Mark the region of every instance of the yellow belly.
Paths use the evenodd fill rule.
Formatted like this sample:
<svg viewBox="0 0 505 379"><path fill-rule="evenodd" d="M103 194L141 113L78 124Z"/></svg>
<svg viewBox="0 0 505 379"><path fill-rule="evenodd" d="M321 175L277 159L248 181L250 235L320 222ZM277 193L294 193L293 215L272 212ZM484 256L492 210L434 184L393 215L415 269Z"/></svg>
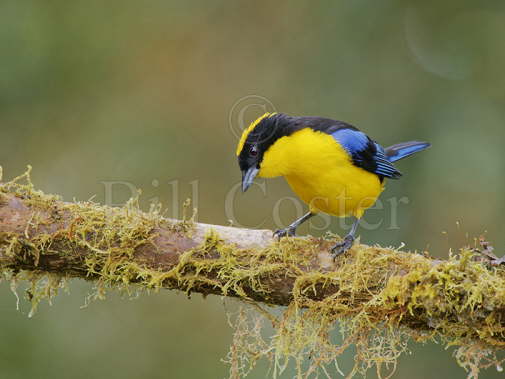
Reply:
<svg viewBox="0 0 505 379"><path fill-rule="evenodd" d="M323 212L336 216L343 217L352 215L356 217L361 218L365 210L373 205L381 193L383 188L377 176L358 168L351 167L347 168L333 169L317 178L312 178L309 182L302 177L295 175L286 176L286 180L294 192L307 204L312 212Z"/></svg>
<svg viewBox="0 0 505 379"><path fill-rule="evenodd" d="M262 166L259 175L265 177L284 176L292 189L300 199L307 203L311 211L327 213L336 216L351 216L362 217L365 210L373 205L383 190L383 185L380 181L378 176L354 165L348 153L329 135L309 129L303 129L290 136L281 138L265 154Z"/></svg>

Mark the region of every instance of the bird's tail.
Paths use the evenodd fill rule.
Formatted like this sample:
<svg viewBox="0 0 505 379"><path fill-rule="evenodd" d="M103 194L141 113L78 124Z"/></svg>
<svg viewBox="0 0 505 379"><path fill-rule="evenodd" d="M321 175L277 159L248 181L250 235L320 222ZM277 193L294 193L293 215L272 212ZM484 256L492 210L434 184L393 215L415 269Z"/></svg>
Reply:
<svg viewBox="0 0 505 379"><path fill-rule="evenodd" d="M410 141L412 142L407 142L396 144L385 149L386 156L390 162L394 162L409 156L413 154L426 149L432 145L426 142Z"/></svg>

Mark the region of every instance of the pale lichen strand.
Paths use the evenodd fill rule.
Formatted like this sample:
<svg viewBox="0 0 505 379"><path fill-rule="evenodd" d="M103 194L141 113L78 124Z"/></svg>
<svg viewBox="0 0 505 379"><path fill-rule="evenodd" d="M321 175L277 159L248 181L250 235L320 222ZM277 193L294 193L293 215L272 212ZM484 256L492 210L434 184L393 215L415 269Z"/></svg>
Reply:
<svg viewBox="0 0 505 379"><path fill-rule="evenodd" d="M237 320L235 336L229 357L232 377L244 376L262 357L271 360L273 377L281 376L289 362L293 362L300 378L320 374L331 377L330 368L335 367L338 357L351 346L355 347L355 365L347 375L363 374L373 366L381 377L387 377L394 372L399 355L406 351L409 339L421 342L436 339L456 348L455 356L459 364L468 371L470 377L477 377L480 368L501 364L496 352L504 346L505 276L502 268L488 267L474 260L472 251L465 250L445 261L436 261L421 255L361 245L357 246L334 265L320 254L332 243L318 239L284 239L265 248L243 249L224 242L217 233L209 231L201 244L185 250L170 269L162 270L150 261L144 261L141 253L144 248L156 249L157 233L164 228L183 235L192 233L193 221L173 224L161 217L159 207L145 214L139 210L138 199L131 200L125 207L112 209L88 202L68 204L34 189L28 173L0 186L0 202L19 201L13 205L30 209L25 231L3 232L0 236L0 264L13 289L24 279L32 283L27 293L34 312L41 299L51 299L64 284L67 277L84 276L97 281L96 297L102 298L106 288L113 287L125 290L175 288L191 293L195 291L235 296L251 304L255 316L248 320L246 312L241 312ZM47 255L75 259L76 263L70 271L46 274L52 267L45 267ZM287 305L280 313L259 306L258 301ZM274 327L274 335L268 338L261 331L266 321ZM285 297L279 298L273 288L289 287ZM22 270L29 261L41 270ZM340 333L342 341L333 340L334 329Z"/></svg>
<svg viewBox="0 0 505 379"><path fill-rule="evenodd" d="M97 281L97 297L102 297L104 288L111 286L120 287L128 292L130 283L139 283L141 288L161 288L164 276L161 272L144 266L133 259L136 250L145 245L155 246L151 242L156 237L155 230L165 228L181 234L191 232L194 223L191 219L173 223L161 217L159 207L152 208L148 213L141 212L137 198L131 199L124 207L118 208L103 207L90 202L62 203L58 196L47 195L40 191L34 189L30 177L31 167L26 173L6 183L0 185L0 201L11 202L13 207L27 211L28 219L18 221L26 223L26 227L22 234L18 230L0 233L0 252L7 259L0 259L0 264L14 284L22 279L29 280L32 289L27 292L27 296L32 303L33 312L42 298L50 299L60 285L54 278L62 279L70 276L85 276ZM42 255L75 257L76 263L74 269L85 270L85 273L61 272L55 268L55 273L43 274L53 268L44 266L44 262L40 262ZM40 270L19 271L20 267L31 266L40 267Z"/></svg>
<svg viewBox="0 0 505 379"><path fill-rule="evenodd" d="M503 358L497 356L505 341L503 318L505 302L505 277L503 269L488 268L472 259L474 253L464 249L459 256L453 256L447 261L437 263L423 256L372 247L363 247L348 256L330 272L306 272L297 277L293 292L294 300L286 310L272 322L276 331L270 343L264 340L254 349L235 338L230 355L236 357L240 348L250 358L240 358L241 365L231 364L233 376L237 376L239 366L244 373L251 369L244 362L254 365L260 354L272 360L274 377L285 371L289 358L294 361L300 377L307 377L318 372L331 378L327 370L334 365L338 357L351 346L355 346L355 365L348 375L363 374L374 366L379 377L389 377L394 373L398 357L406 351L409 339L419 342L437 340L456 348L455 355L459 364L468 371L469 377L477 378L480 368L494 366L500 369ZM247 329L235 333L251 340L248 334L255 331L257 340L262 335L253 316L249 323L241 318L236 324ZM314 293L326 285L335 285L339 287L331 296L314 300ZM337 327L343 340L340 344L332 343L331 335Z"/></svg>
<svg viewBox="0 0 505 379"><path fill-rule="evenodd" d="M194 291L238 297L247 301L259 300L272 303L288 303L290 299L271 298L272 292L272 285L283 285L279 281L279 275L284 280L293 280L302 273L304 267L308 268L311 263L313 245L309 241L289 240L265 249L260 249L253 251L249 249L240 249L235 246L224 243L216 232L210 230L206 235L202 244L183 253L179 258L178 264L171 270L164 274L162 282L164 287L170 287L170 283L174 283L173 287L185 290L188 294Z"/></svg>

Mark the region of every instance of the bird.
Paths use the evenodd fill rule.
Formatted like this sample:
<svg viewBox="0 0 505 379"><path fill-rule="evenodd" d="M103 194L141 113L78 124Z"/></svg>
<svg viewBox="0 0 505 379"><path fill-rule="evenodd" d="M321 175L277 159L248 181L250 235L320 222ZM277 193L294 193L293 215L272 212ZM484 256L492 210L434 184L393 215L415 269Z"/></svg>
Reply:
<svg viewBox="0 0 505 379"><path fill-rule="evenodd" d="M269 178L283 176L295 194L308 205L308 212L285 228L275 231L274 236L279 238L295 236L296 230L301 224L321 212L338 217L354 217L354 221L348 234L331 248L330 252L334 260L351 249L355 241L359 223L366 210L374 204L385 188L385 179L399 179L403 174L394 167L393 163L430 147L430 143L415 141L401 143L385 148L357 128L345 122L322 117L306 116L302 117L292 116L282 113L273 112L264 114L251 123L243 132L236 149L239 167L242 173L242 191L246 192L256 177Z"/></svg>

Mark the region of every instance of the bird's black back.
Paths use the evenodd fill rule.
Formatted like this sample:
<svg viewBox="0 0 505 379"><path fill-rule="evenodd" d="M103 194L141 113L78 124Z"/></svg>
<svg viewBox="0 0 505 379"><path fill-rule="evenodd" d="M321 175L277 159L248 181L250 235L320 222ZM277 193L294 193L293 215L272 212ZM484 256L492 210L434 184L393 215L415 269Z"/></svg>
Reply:
<svg viewBox="0 0 505 379"><path fill-rule="evenodd" d="M271 145L284 136L288 136L302 129L307 128L330 135L339 143L343 146L350 155L354 164L368 171L378 175L381 180L385 177L394 178L399 178L402 174L395 169L384 154L384 149L365 134L355 127L345 122L321 117L314 117L310 116L296 117L291 116L281 113L277 113L261 120L255 128L251 131L239 156L239 164L246 166L248 158L248 146L255 144L258 148L261 160L263 155Z"/></svg>

